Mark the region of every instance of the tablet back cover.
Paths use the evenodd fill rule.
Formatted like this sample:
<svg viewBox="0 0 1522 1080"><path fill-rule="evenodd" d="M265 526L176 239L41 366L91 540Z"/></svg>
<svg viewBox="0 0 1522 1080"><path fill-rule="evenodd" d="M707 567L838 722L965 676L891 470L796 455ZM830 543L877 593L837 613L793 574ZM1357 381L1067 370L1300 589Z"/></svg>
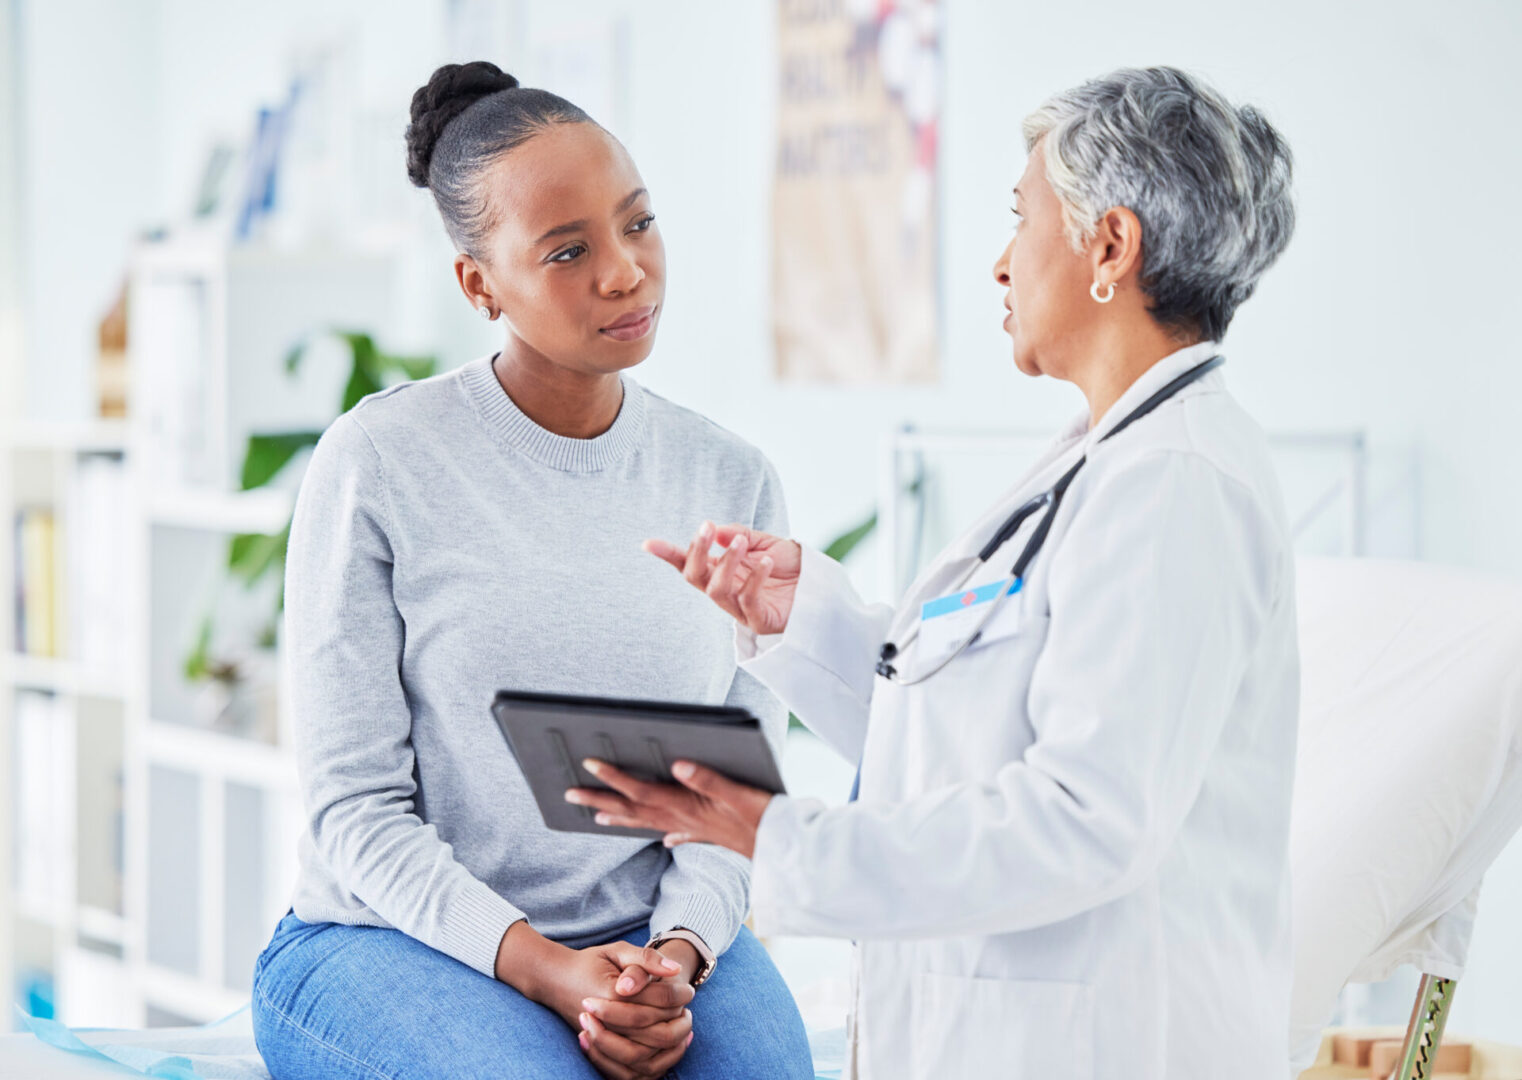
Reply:
<svg viewBox="0 0 1522 1080"><path fill-rule="evenodd" d="M743 710L725 707L506 692L498 693L492 711L527 779L547 826L553 830L659 839L661 832L596 825L593 809L564 802L564 792L571 787L607 788L580 765L588 757L608 762L641 779L674 783L669 766L677 760L690 760L707 766L737 781L775 793L786 793L779 769L758 722Z"/></svg>

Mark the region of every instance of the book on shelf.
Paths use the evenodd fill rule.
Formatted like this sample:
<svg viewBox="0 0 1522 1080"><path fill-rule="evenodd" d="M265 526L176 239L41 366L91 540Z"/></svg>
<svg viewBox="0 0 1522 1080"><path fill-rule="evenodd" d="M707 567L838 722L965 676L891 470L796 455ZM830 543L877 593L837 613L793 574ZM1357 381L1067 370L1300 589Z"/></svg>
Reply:
<svg viewBox="0 0 1522 1080"><path fill-rule="evenodd" d="M15 647L22 655L69 659L94 672L116 672L121 666L121 643L127 635L125 584L128 577L125 544L127 520L127 484L123 460L115 454L82 454L71 474L62 520L46 507L22 508L15 519Z"/></svg>
<svg viewBox="0 0 1522 1080"><path fill-rule="evenodd" d="M68 717L63 704L52 694L20 689L14 696L14 774L11 790L14 794L13 820L16 826L14 845L14 895L25 910L58 914L69 900L66 891L65 860L71 850L59 801L68 785L60 783L72 765L67 738Z"/></svg>
<svg viewBox="0 0 1522 1080"><path fill-rule="evenodd" d="M65 543L66 572L62 588L67 614L69 657L92 672L118 672L122 666L121 645L128 635L124 584L128 576L125 542L127 519L127 489L124 462L117 455L81 455L72 476L67 496Z"/></svg>
<svg viewBox="0 0 1522 1080"><path fill-rule="evenodd" d="M16 646L19 651L33 656L53 657L59 654L56 551L56 526L53 513L45 508L26 508L17 513L15 522Z"/></svg>
<svg viewBox="0 0 1522 1080"><path fill-rule="evenodd" d="M144 275L133 283L133 356L143 362L135 389L142 393L132 408L143 419L147 474L181 487L220 486L224 478L219 470L222 461L213 451L214 439L208 365L212 350L208 312L211 301L209 281L192 275Z"/></svg>

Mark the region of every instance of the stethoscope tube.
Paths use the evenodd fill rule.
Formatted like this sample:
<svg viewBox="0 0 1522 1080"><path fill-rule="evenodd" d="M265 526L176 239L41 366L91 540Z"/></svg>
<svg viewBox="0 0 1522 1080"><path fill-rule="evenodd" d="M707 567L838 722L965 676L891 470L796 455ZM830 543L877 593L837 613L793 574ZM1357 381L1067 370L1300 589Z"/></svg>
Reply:
<svg viewBox="0 0 1522 1080"><path fill-rule="evenodd" d="M904 637L901 645L890 640L881 646L875 670L879 676L903 686L921 683L937 673L979 639L983 629L1007 598L1020 590L1027 569L1044 545L1066 492L1088 459L1086 453L1046 491L1025 502L1006 518L979 552L976 561L950 591L961 588L1010 540L1033 514L1045 510L996 595L973 628L973 633L927 670L908 677L901 675L892 661L919 636L920 623L916 622ZM1138 406L1098 441L1102 443L1113 437L1188 386L1225 363L1223 357L1215 356L1176 377Z"/></svg>

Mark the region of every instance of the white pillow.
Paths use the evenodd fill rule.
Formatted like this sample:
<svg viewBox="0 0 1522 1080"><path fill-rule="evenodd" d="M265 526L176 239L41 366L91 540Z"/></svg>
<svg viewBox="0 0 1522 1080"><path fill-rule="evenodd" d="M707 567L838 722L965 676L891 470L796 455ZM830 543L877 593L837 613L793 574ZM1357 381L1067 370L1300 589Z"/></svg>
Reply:
<svg viewBox="0 0 1522 1080"><path fill-rule="evenodd" d="M1463 975L1481 877L1522 820L1522 584L1425 564L1386 561L1302 559L1298 571L1302 700L1290 847L1296 968L1291 1011L1291 1061L1296 1070L1310 1063L1345 982L1378 982L1404 963L1449 979Z"/></svg>

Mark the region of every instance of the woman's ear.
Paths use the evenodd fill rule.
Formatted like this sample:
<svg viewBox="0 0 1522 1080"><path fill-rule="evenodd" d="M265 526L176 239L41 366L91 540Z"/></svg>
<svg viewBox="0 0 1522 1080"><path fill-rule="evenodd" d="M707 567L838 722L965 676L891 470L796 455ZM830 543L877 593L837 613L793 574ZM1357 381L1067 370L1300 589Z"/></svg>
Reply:
<svg viewBox="0 0 1522 1080"><path fill-rule="evenodd" d="M1124 207L1113 207L1102 215L1097 223L1094 237L1089 246L1093 269L1093 279L1102 288L1106 285L1122 282L1134 273L1139 273L1142 265L1142 226L1134 212Z"/></svg>
<svg viewBox="0 0 1522 1080"><path fill-rule="evenodd" d="M494 316L497 310L497 304L491 293L481 268L475 259L469 254L461 253L456 255L454 265L457 280L463 293L473 308L480 310L484 308L491 312Z"/></svg>

